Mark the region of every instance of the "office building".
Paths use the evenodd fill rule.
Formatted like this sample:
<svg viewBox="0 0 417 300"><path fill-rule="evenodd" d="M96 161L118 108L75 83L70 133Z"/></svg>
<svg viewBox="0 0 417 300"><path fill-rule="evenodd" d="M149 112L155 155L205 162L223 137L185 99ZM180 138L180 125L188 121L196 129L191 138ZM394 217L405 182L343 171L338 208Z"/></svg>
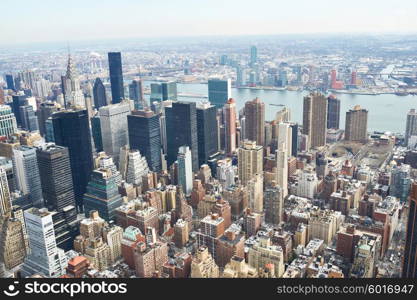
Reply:
<svg viewBox="0 0 417 300"><path fill-rule="evenodd" d="M100 78L96 78L94 83L93 90L93 96L94 106L97 111L100 107L104 106L106 106L109 104L107 98L105 86Z"/></svg>
<svg viewBox="0 0 417 300"><path fill-rule="evenodd" d="M169 166L177 160L177 155L179 147L183 146L187 146L190 148L192 155L192 160L193 172L197 172L199 168L198 161L198 146L197 123L196 103L190 102L173 102L171 107L166 107L165 110L166 115L167 147L168 152L167 155L167 162ZM177 129L181 128L181 130Z"/></svg>
<svg viewBox="0 0 417 300"><path fill-rule="evenodd" d="M162 147L160 125L160 115L148 110L135 110L127 117L128 125L128 130L130 149L135 150L139 150L142 155L145 156L149 167L152 171L157 172L161 171L162 165L161 151Z"/></svg>
<svg viewBox="0 0 417 300"><path fill-rule="evenodd" d="M236 151L236 145L237 141L236 136L236 103L234 99L233 98L229 98L223 109L225 132L225 153L230 156Z"/></svg>
<svg viewBox="0 0 417 300"><path fill-rule="evenodd" d="M105 219L106 221L115 220L115 210L123 204L122 197L119 193L117 185L115 181L115 176L110 169L97 169L92 172L90 182L88 183L86 192L84 195L84 207L85 215L89 216L91 211L98 211L99 215Z"/></svg>
<svg viewBox="0 0 417 300"><path fill-rule="evenodd" d="M24 105L19 107L20 114L21 118L21 125L22 129L29 131L35 131L39 130L38 123L38 119L32 106L30 105Z"/></svg>
<svg viewBox="0 0 417 300"><path fill-rule="evenodd" d="M360 107L360 105L356 105L353 109L346 112L345 129L345 140L349 141L366 142L368 139L367 129L368 115L368 111Z"/></svg>
<svg viewBox="0 0 417 300"><path fill-rule="evenodd" d="M308 135L308 145L312 148L323 147L326 143L327 114L327 100L325 96L318 92L314 92L304 97L303 110L303 134Z"/></svg>
<svg viewBox="0 0 417 300"><path fill-rule="evenodd" d="M402 165L394 167L391 172L391 180L389 192L390 195L398 198L402 203L406 203L407 201L410 190L411 180L410 174L411 170L410 166L403 163Z"/></svg>
<svg viewBox="0 0 417 300"><path fill-rule="evenodd" d="M221 80L223 79L209 79L208 82L208 100L219 109L223 108L223 107L232 96L231 93L231 80L229 79Z"/></svg>
<svg viewBox="0 0 417 300"><path fill-rule="evenodd" d="M31 147L25 146L20 146L13 149L13 169L16 187L19 190L24 194L22 195L28 195L31 202L34 207L41 208L44 206L44 201L42 195L41 181L38 166L36 154L36 149Z"/></svg>
<svg viewBox="0 0 417 300"><path fill-rule="evenodd" d="M407 225L405 245L403 262L402 273L402 278L417 278L417 237L415 233L416 231L417 224L416 220L417 216L417 182L412 182L409 200L408 219Z"/></svg>
<svg viewBox="0 0 417 300"><path fill-rule="evenodd" d="M339 129L340 115L340 100L333 95L330 95L327 99L327 129Z"/></svg>
<svg viewBox="0 0 417 300"><path fill-rule="evenodd" d="M181 186L183 190L186 195L190 195L192 190L193 181L192 162L192 155L190 150L188 146L182 146L179 148L177 160L178 164L178 182Z"/></svg>
<svg viewBox="0 0 417 300"><path fill-rule="evenodd" d="M238 148L238 174L241 184L245 185L257 174L263 174L263 147L256 144L256 142L252 141L245 140L242 146Z"/></svg>
<svg viewBox="0 0 417 300"><path fill-rule="evenodd" d="M119 162L120 148L128 144L128 122L127 117L131 113L130 109L130 105L127 101L123 101L116 104L112 104L107 106L104 106L99 109L100 121L101 135L102 139L103 149L107 154L112 156L117 164Z"/></svg>
<svg viewBox="0 0 417 300"><path fill-rule="evenodd" d="M129 98L133 100L134 102L134 106L135 110L143 110L147 108L146 100L145 99L143 89L143 83L141 79L134 79L129 85Z"/></svg>
<svg viewBox="0 0 417 300"><path fill-rule="evenodd" d="M256 141L257 145L264 146L265 142L265 105L259 98L255 98L254 100L246 102L244 111L246 120L245 127L245 138L252 141Z"/></svg>
<svg viewBox="0 0 417 300"><path fill-rule="evenodd" d="M75 207L75 201L71 171L70 160L68 150L66 147L59 146L52 144L45 144L44 146L40 147L36 150L39 171L41 182L43 199L44 199L46 207L50 210L55 210L60 211L69 206Z"/></svg>
<svg viewBox="0 0 417 300"><path fill-rule="evenodd" d="M51 117L54 112L56 112L61 109L61 106L56 102L51 101L47 101L42 103L39 105L39 108L36 113L38 118L39 131L40 131L41 136L45 137L46 135L46 121Z"/></svg>
<svg viewBox="0 0 417 300"><path fill-rule="evenodd" d="M25 211L24 214L27 232L29 239L30 251L21 270L22 275L26 277L38 274L51 278L56 278L66 273L67 259L63 250L57 247L56 240L51 213L46 209L31 208L31 209Z"/></svg>
<svg viewBox="0 0 417 300"><path fill-rule="evenodd" d="M0 105L0 136L10 137L12 135L17 131L17 124L15 116L12 111L11 107L7 105Z"/></svg>
<svg viewBox="0 0 417 300"><path fill-rule="evenodd" d="M198 152L199 156L198 161L199 166L205 164L209 161L212 156L218 153L218 139L217 116L217 112L216 107L212 105L208 102L201 102L196 105L197 119L197 126Z"/></svg>
<svg viewBox="0 0 417 300"><path fill-rule="evenodd" d="M257 62L257 47L253 45L253 46L250 47L250 66L253 67Z"/></svg>
<svg viewBox="0 0 417 300"><path fill-rule="evenodd" d="M90 130L90 126L86 110L67 110L55 113L52 117L55 144L68 148L70 160L72 177L73 177L74 192L77 206L79 211L82 211L83 196L86 191L86 187L89 180L93 168L92 149L92 140Z"/></svg>
<svg viewBox="0 0 417 300"><path fill-rule="evenodd" d="M26 105L27 102L26 101L27 96L26 95L18 94L12 96L12 101L11 106L16 119L17 125L20 126L21 126L22 122L21 118L20 107Z"/></svg>
<svg viewBox="0 0 417 300"><path fill-rule="evenodd" d="M266 188L264 193L265 211L265 222L271 224L278 225L283 222L284 212L284 199L283 195L282 188L274 182L271 186Z"/></svg>
<svg viewBox="0 0 417 300"><path fill-rule="evenodd" d="M125 100L124 89L123 77L122 68L122 61L120 52L108 52L109 74L111 86L112 102L114 104L121 102L124 98Z"/></svg>

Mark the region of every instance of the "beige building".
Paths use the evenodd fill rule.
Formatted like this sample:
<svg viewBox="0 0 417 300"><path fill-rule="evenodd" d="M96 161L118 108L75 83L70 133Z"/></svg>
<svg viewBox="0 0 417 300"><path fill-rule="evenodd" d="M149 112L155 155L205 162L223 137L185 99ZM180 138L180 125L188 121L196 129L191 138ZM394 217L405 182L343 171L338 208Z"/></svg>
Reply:
<svg viewBox="0 0 417 300"><path fill-rule="evenodd" d="M237 256L233 256L230 261L225 267L221 277L224 278L257 278L258 276L257 270L254 268L249 266L245 261L245 259Z"/></svg>
<svg viewBox="0 0 417 300"><path fill-rule="evenodd" d="M353 109L346 112L345 131L345 140L349 141L366 142L368 138L367 131L368 112L366 109L362 109L360 105L356 105Z"/></svg>
<svg viewBox="0 0 417 300"><path fill-rule="evenodd" d="M308 143L311 148L315 148L323 146L326 144L327 114L327 101L326 97L322 94L318 92L314 92L309 95L304 97L303 110L303 134L308 135Z"/></svg>
<svg viewBox="0 0 417 300"><path fill-rule="evenodd" d="M191 278L219 278L219 268L216 264L213 258L208 251L208 248L204 246L200 246L192 261L191 266Z"/></svg>
<svg viewBox="0 0 417 300"><path fill-rule="evenodd" d="M313 239L318 239L322 240L329 245L336 234L342 221L343 217L340 212L336 212L331 210L321 210L316 207L311 211L308 226L309 241Z"/></svg>
<svg viewBox="0 0 417 300"><path fill-rule="evenodd" d="M245 110L245 117L246 121L245 126L245 138L254 141L259 145L264 145L265 141L265 105L259 98L255 98L254 100L246 102L244 112Z"/></svg>
<svg viewBox="0 0 417 300"><path fill-rule="evenodd" d="M282 277L285 269L284 264L284 258L282 248L278 246L273 246L269 237L265 236L261 236L258 241L255 242L251 248L249 248L248 258L248 262L250 266L258 270L265 268L268 264L273 264L274 266L275 277Z"/></svg>
<svg viewBox="0 0 417 300"><path fill-rule="evenodd" d="M245 140L242 146L238 150L238 176L241 184L245 185L253 178L255 174L262 174L263 170L263 147L259 145L254 141Z"/></svg>

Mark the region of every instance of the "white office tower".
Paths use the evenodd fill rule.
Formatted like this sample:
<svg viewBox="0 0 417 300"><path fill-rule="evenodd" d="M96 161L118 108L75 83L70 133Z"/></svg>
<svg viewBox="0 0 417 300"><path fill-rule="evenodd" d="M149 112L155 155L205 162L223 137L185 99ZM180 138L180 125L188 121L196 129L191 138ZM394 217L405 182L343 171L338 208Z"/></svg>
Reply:
<svg viewBox="0 0 417 300"><path fill-rule="evenodd" d="M15 133L17 130L17 125L15 116L10 106L8 105L0 105L0 136L4 136L8 137Z"/></svg>
<svg viewBox="0 0 417 300"><path fill-rule="evenodd" d="M102 138L103 150L109 155L113 156L117 165L119 162L120 148L128 144L128 135L127 116L131 114L130 105L128 101L123 101L117 104L113 104L106 106L100 107L99 111L101 132Z"/></svg>
<svg viewBox="0 0 417 300"><path fill-rule="evenodd" d="M285 144L285 149L287 153L287 157L291 156L292 150L292 128L289 123L279 123L278 128L277 149L279 149L281 145Z"/></svg>
<svg viewBox="0 0 417 300"><path fill-rule="evenodd" d="M226 189L230 187L235 184L235 171L232 164L232 159L228 158L224 159L217 162L216 175L216 179L218 179L223 188Z"/></svg>
<svg viewBox="0 0 417 300"><path fill-rule="evenodd" d="M413 136L417 135L417 113L415 109L410 109L410 110L407 114L406 126L405 139L406 146L409 146L409 140L411 136Z"/></svg>
<svg viewBox="0 0 417 300"><path fill-rule="evenodd" d="M137 185L141 185L142 183L142 176L147 174L149 172L149 168L145 157L141 155L139 151L137 150L131 150L128 154L126 173L126 182L132 184Z"/></svg>
<svg viewBox="0 0 417 300"><path fill-rule="evenodd" d="M36 274L40 274L46 277L56 278L66 273L67 259L64 250L57 247L51 212L50 212L45 208L41 209L31 208L24 212L24 216L27 227L27 231L29 239L30 254L26 258L21 271L23 276L26 277Z"/></svg>
<svg viewBox="0 0 417 300"><path fill-rule="evenodd" d="M315 195L317 190L318 180L316 174L316 173L311 170L304 170L299 178L297 188L297 196L306 198L311 199L313 199Z"/></svg>
<svg viewBox="0 0 417 300"><path fill-rule="evenodd" d="M178 182L181 186L183 190L186 195L190 195L193 187L193 183L192 160L192 155L190 150L188 146L180 146L177 158L178 166Z"/></svg>
<svg viewBox="0 0 417 300"><path fill-rule="evenodd" d="M3 217L7 216L11 211L12 206L9 188L7 179L6 170L2 167L0 167L0 218Z"/></svg>
<svg viewBox="0 0 417 300"><path fill-rule="evenodd" d="M276 166L277 178L277 185L281 187L282 189L283 198L285 198L288 194L288 161L287 148L285 143L281 143L276 151L276 160L277 168Z"/></svg>
<svg viewBox="0 0 417 300"><path fill-rule="evenodd" d="M96 168L109 169L110 169L115 179L115 183L118 185L120 184L122 180L122 176L120 172L118 171L116 166L112 157L108 155L104 152L100 152L96 160Z"/></svg>
<svg viewBox="0 0 417 300"><path fill-rule="evenodd" d="M254 176L247 184L249 192L249 208L256 213L262 214L263 212L263 175L261 174L255 174Z"/></svg>
<svg viewBox="0 0 417 300"><path fill-rule="evenodd" d="M83 108L85 104L84 95L80 87L80 83L78 79L78 75L74 64L71 55L69 55L68 60L66 75L62 79L62 83L64 98L65 106L66 108L73 107L79 107Z"/></svg>
<svg viewBox="0 0 417 300"><path fill-rule="evenodd" d="M41 184L38 166L36 152L35 148L30 147L26 146L20 146L13 149L13 169L16 189L20 191L25 195L29 195L31 201L34 206L40 208L44 206L44 203L42 193Z"/></svg>

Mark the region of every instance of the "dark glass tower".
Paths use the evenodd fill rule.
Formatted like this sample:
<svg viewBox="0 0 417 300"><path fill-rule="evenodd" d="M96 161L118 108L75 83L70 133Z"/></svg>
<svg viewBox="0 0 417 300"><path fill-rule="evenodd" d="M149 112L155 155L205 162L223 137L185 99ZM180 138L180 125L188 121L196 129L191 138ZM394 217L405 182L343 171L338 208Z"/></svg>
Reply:
<svg viewBox="0 0 417 300"><path fill-rule="evenodd" d="M139 79L137 80L133 80L129 86L129 98L133 100L134 100L134 108L137 110L141 110L145 108L145 101L143 89L143 82Z"/></svg>
<svg viewBox="0 0 417 300"><path fill-rule="evenodd" d="M197 171L199 167L198 162L198 145L197 126L196 103L192 102L174 102L171 107L165 107L166 119L167 147L167 161L169 166L176 161L179 147L184 146L189 146L191 150L193 171Z"/></svg>
<svg viewBox="0 0 417 300"><path fill-rule="evenodd" d="M123 78L122 69L121 52L109 52L108 54L109 70L111 87L112 97L112 102L113 104L121 102L122 99L124 99L124 91Z"/></svg>
<svg viewBox="0 0 417 300"><path fill-rule="evenodd" d="M100 78L96 78L93 88L93 91L94 105L97 110L101 107L107 105L107 100L106 91L104 86Z"/></svg>
<svg viewBox="0 0 417 300"><path fill-rule="evenodd" d="M197 126L198 144L199 166L208 162L211 156L218 153L218 140L217 117L217 111L216 107L208 102L205 102L197 104Z"/></svg>
<svg viewBox="0 0 417 300"><path fill-rule="evenodd" d="M161 84L162 98L163 102L165 100L177 100L177 86L176 82L163 82Z"/></svg>
<svg viewBox="0 0 417 300"><path fill-rule="evenodd" d="M332 95L328 97L328 101L327 122L327 128L339 129L340 113L340 100L335 97L335 96Z"/></svg>
<svg viewBox="0 0 417 300"><path fill-rule="evenodd" d="M123 204L122 197L119 193L117 185L115 181L115 176L110 169L100 169L92 171L91 179L87 187L87 191L84 196L84 202L85 214L87 217L90 215L90 211L94 210L98 211L100 216L107 221L114 220L115 216L115 210Z"/></svg>
<svg viewBox="0 0 417 300"><path fill-rule="evenodd" d="M409 200L409 211L407 227L406 240L404 253L403 268L402 278L417 278L417 182L413 182L411 186L411 190Z"/></svg>
<svg viewBox="0 0 417 300"><path fill-rule="evenodd" d="M67 110L55 113L52 117L54 137L55 142L57 145L64 146L68 148L72 173L75 198L77 206L79 211L82 211L83 201L83 196L93 168L92 147L92 143L88 115L87 110Z"/></svg>
<svg viewBox="0 0 417 300"><path fill-rule="evenodd" d="M10 104L12 105L12 110L16 118L17 125L20 126L22 125L22 121L20 111L20 107L25 105L27 96L25 95L13 95L12 97L12 101L14 101Z"/></svg>
<svg viewBox="0 0 417 300"><path fill-rule="evenodd" d="M100 117L101 116L97 115L91 118L91 126L92 134L94 142L96 152L100 152L103 151L103 145L101 131L101 126Z"/></svg>
<svg viewBox="0 0 417 300"><path fill-rule="evenodd" d="M66 207L71 206L75 206L75 200L73 188L73 180L71 174L71 169L68 148L52 144L46 144L46 146L37 149L37 156L39 171L41 179L42 192L45 204L49 210L54 210L61 211Z"/></svg>
<svg viewBox="0 0 417 300"><path fill-rule="evenodd" d="M132 114L127 116L128 120L128 128L130 148L131 149L139 150L141 154L146 157L149 168L153 171L157 172L161 171L162 166L161 155L161 139L159 115L151 111L146 111L142 110L138 111L134 110Z"/></svg>
<svg viewBox="0 0 417 300"><path fill-rule="evenodd" d="M15 85L13 75L10 74L6 74L5 77L6 82L7 86L7 89L15 90Z"/></svg>
<svg viewBox="0 0 417 300"><path fill-rule="evenodd" d="M291 124L292 132L292 151L291 155L295 157L297 157L298 151L298 124Z"/></svg>
<svg viewBox="0 0 417 300"><path fill-rule="evenodd" d="M36 116L32 106L29 105L19 106L21 122L21 127L26 130L29 131L34 131L39 130L38 124L38 120L37 116Z"/></svg>

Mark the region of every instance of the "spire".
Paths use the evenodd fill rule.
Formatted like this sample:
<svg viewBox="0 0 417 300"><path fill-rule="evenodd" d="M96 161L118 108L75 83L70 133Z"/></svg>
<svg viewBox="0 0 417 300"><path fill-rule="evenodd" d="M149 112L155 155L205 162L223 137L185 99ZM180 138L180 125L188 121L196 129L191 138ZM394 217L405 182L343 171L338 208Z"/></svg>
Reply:
<svg viewBox="0 0 417 300"><path fill-rule="evenodd" d="M68 55L68 59L66 75L67 79L73 79L76 75L76 71L70 52Z"/></svg>

